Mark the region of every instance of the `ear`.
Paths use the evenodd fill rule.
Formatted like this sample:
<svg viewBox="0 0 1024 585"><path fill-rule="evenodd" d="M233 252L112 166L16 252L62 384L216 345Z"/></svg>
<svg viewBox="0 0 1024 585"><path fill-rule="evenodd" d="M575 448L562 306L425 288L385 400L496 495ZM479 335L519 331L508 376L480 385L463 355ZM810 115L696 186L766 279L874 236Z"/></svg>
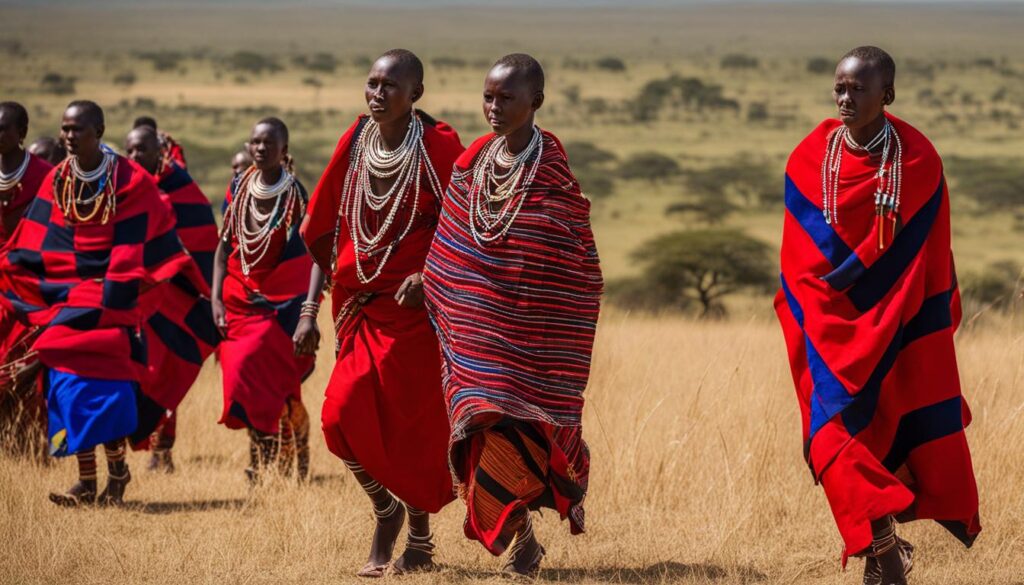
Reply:
<svg viewBox="0 0 1024 585"><path fill-rule="evenodd" d="M283 145L282 150L282 157L286 157L287 156L289 151L288 149L288 145L287 143Z"/></svg>
<svg viewBox="0 0 1024 585"><path fill-rule="evenodd" d="M890 86L885 89L883 100L883 105L888 106L892 104L895 100L895 88L892 86Z"/></svg>
<svg viewBox="0 0 1024 585"><path fill-rule="evenodd" d="M105 125L101 124L96 126L96 130L97 138L98 140L102 139L103 136L105 132Z"/></svg>
<svg viewBox="0 0 1024 585"><path fill-rule="evenodd" d="M531 104L531 110L535 111L539 110L542 106L545 99L545 95L543 91L537 91L534 95Z"/></svg>
<svg viewBox="0 0 1024 585"><path fill-rule="evenodd" d="M424 92L424 86L421 82L414 89L412 93L411 100L415 104L422 96Z"/></svg>

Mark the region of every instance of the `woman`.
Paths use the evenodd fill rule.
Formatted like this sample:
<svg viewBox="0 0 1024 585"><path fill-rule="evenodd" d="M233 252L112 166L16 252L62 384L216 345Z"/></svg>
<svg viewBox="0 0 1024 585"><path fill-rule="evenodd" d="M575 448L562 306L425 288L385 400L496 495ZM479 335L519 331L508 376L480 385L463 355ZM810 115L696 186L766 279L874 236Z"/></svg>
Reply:
<svg viewBox="0 0 1024 585"><path fill-rule="evenodd" d="M287 126L277 118L265 118L255 125L248 143L254 164L234 180L219 245L215 254L212 308L213 318L224 340L219 348L224 388L224 409L220 422L231 428L249 429L251 465L246 474L255 483L270 464L280 460L283 471L290 471L290 458L277 456L282 448L298 453L298 473L301 480L308 474L308 418L301 402L300 383L312 370L320 336L315 321L323 278L309 256L298 232L307 201L306 190L291 172Z"/></svg>

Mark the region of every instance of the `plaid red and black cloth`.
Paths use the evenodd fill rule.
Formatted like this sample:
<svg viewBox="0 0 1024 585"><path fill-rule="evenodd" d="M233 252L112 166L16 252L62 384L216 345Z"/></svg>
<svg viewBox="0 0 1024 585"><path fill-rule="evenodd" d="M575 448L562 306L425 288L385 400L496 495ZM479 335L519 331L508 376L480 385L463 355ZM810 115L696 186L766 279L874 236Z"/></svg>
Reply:
<svg viewBox="0 0 1024 585"><path fill-rule="evenodd" d="M220 342L220 336L213 321L209 297L214 252L218 243L217 225L209 201L185 170L173 162L164 168L157 180L161 198L173 211L177 234L185 249L195 262L197 270L181 274L143 295L142 303L148 316L144 328L148 356L146 374L142 381L143 392L165 409L172 410L179 404L198 376L204 362Z"/></svg>
<svg viewBox="0 0 1024 585"><path fill-rule="evenodd" d="M471 213L468 196L475 159L495 137L492 133L476 140L456 162L424 273L428 309L441 343L443 383L451 423L450 462L464 493L486 488L500 503L498 526L485 525L486 520L470 512L465 525L466 534L497 554L502 551L498 537L509 514L524 507L550 506L569 519L572 533L582 532L584 525L583 502L588 484L590 457L582 435L582 413L603 282L589 217L590 206L569 167L565 151L553 134L543 132L543 150L534 182L525 193L521 210L505 236L483 245L477 244L470 230ZM547 465L532 474L540 477L545 489L524 494L517 486L501 486L499 478L482 479L480 463L486 434L499 427L513 426L517 432L508 434L509 441L526 432L547 456ZM529 466L531 455L517 460ZM528 470L522 467L517 476L526 477ZM469 492L466 501L478 501Z"/></svg>
<svg viewBox="0 0 1024 585"><path fill-rule="evenodd" d="M24 156L29 157L28 166L18 186L14 188L13 193L3 193L2 198L5 202L0 209L0 248L4 245L10 237L28 206L35 197L46 176L53 167L50 163L26 151Z"/></svg>
<svg viewBox="0 0 1024 585"><path fill-rule="evenodd" d="M907 122L888 116L903 144L902 203L896 236L880 250L875 198L878 157L844 148L838 195L841 222L829 225L823 218L821 166L828 136L841 122L825 120L793 152L786 167L786 209L781 257L782 285L774 303L786 340L802 416L806 456L816 481L823 485L845 545L844 559L867 548L873 539L869 521L892 514L901 520L936 519L969 547L980 530L977 489L964 429L972 417L961 392L952 336L960 320L960 304L950 243L949 198L940 159L930 142Z"/></svg>
<svg viewBox="0 0 1024 585"><path fill-rule="evenodd" d="M50 172L0 257L0 304L9 310L3 313L42 330L32 346L43 366L89 378L140 382L144 378L147 359L145 336L141 328L147 312L139 297L178 277L202 283L197 266L183 249L175 229L174 213L161 198L155 181L143 168L118 155L113 178L117 212L106 225L96 221L78 223L67 220L54 199L55 180L61 175L67 160ZM164 409L143 394L139 399L140 425L132 439L145 437L163 414Z"/></svg>

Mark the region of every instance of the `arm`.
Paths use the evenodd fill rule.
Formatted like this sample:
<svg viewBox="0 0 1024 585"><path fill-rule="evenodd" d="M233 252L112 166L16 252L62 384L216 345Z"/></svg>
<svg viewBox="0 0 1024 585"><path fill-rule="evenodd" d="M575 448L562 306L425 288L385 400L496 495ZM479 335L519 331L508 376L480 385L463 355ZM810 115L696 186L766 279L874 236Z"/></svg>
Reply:
<svg viewBox="0 0 1024 585"><path fill-rule="evenodd" d="M299 322L293 335L294 351L296 355L314 355L319 345L320 335L316 320L318 314L321 295L325 280L324 273L318 265L314 262L310 275L310 280L306 300L303 304Z"/></svg>
<svg viewBox="0 0 1024 585"><path fill-rule="evenodd" d="M228 247L227 243L221 238L215 252L213 271L213 280L211 290L211 301L213 317L214 322L220 333L222 338L226 338L227 334L227 330L226 311L223 302L223 297L222 292L227 270Z"/></svg>

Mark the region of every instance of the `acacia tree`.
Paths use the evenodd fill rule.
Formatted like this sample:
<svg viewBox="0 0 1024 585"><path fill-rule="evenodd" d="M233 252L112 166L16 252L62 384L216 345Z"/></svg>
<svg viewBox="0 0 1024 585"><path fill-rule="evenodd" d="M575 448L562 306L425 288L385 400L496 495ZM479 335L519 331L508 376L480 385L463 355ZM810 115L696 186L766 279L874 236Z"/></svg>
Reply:
<svg viewBox="0 0 1024 585"><path fill-rule="evenodd" d="M657 237L646 243L633 253L633 258L644 266L642 280L647 294L665 304L684 307L693 300L701 304L701 317L724 316L723 297L741 290L769 290L776 281L776 271L769 246L735 229L703 229L674 232Z"/></svg>

